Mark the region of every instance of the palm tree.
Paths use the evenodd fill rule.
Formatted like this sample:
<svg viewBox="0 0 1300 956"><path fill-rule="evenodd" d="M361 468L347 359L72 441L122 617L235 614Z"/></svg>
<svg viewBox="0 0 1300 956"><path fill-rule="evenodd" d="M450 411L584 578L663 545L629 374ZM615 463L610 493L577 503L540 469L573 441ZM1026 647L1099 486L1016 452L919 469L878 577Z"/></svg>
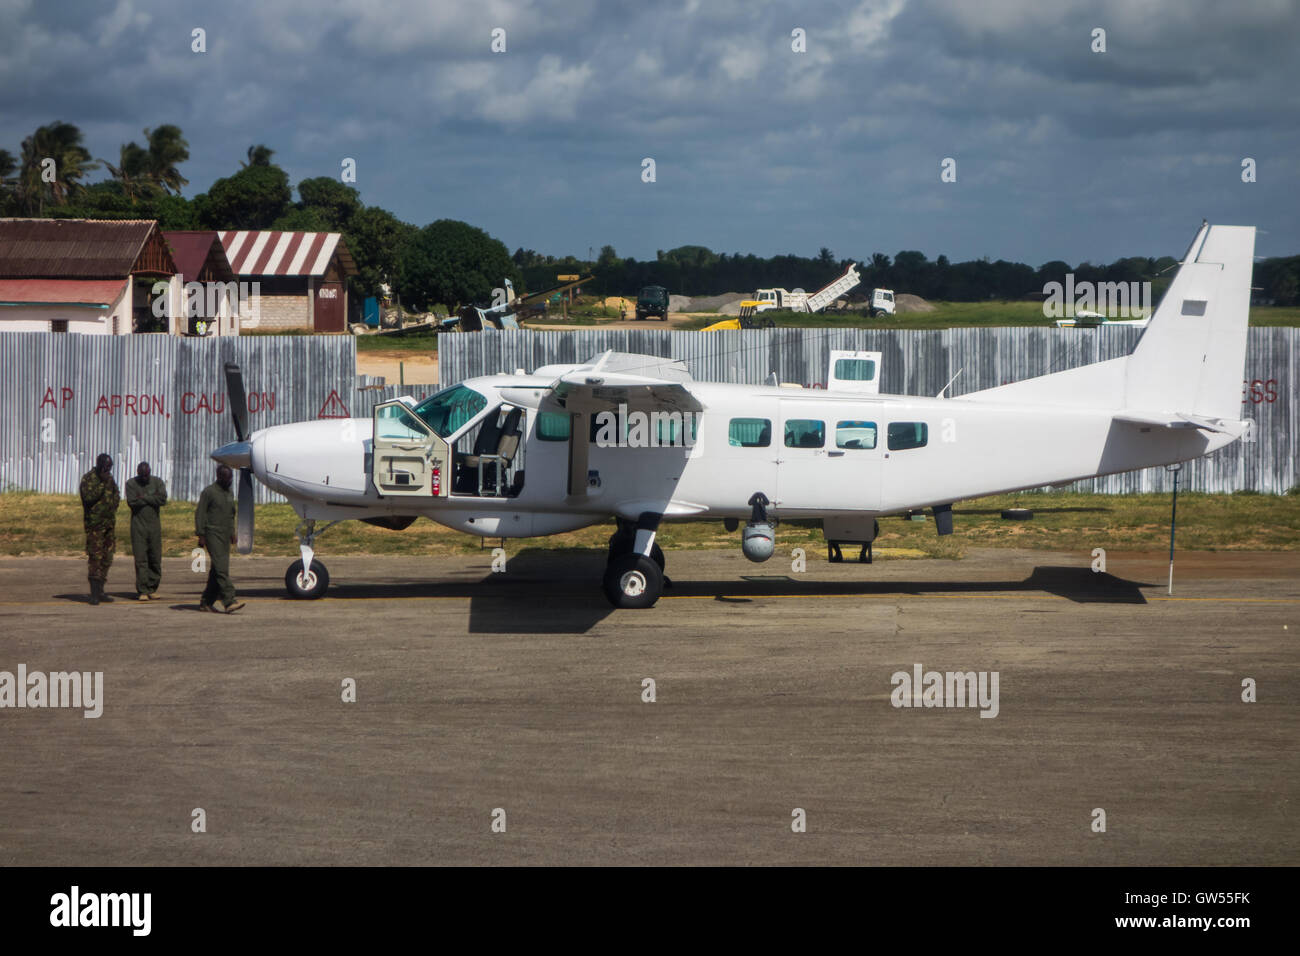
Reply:
<svg viewBox="0 0 1300 956"><path fill-rule="evenodd" d="M179 194L182 187L189 182L178 172L177 165L189 159L188 144L177 125L166 124L151 130L147 128L143 131L147 141L148 178L165 192Z"/></svg>
<svg viewBox="0 0 1300 956"><path fill-rule="evenodd" d="M124 194L132 200L154 184L150 181L150 152L133 142L120 146L119 165L114 165L105 160L101 160L109 171L112 177L120 183Z"/></svg>
<svg viewBox="0 0 1300 956"><path fill-rule="evenodd" d="M241 168L247 168L251 166L270 166L272 156L275 151L262 144L258 144L249 147L247 152L248 162L241 162Z"/></svg>
<svg viewBox="0 0 1300 956"><path fill-rule="evenodd" d="M21 168L18 187L21 203L29 216L33 210L42 216L47 199L55 205L65 205L70 197L84 189L83 177L100 165L82 145L82 133L75 125L58 121L39 128L21 143ZM46 172L49 160L53 161L54 179L48 180Z"/></svg>

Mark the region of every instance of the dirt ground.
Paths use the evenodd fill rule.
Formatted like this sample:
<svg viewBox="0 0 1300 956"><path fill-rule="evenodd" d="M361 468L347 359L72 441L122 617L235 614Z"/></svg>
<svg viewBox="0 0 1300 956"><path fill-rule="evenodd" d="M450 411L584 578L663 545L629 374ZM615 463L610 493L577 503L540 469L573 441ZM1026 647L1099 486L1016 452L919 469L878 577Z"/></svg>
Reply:
<svg viewBox="0 0 1300 956"><path fill-rule="evenodd" d="M438 382L438 364L436 352L418 352L407 350L358 350L356 360L357 374L383 376L389 385L401 384L403 374L406 384L434 384Z"/></svg>
<svg viewBox="0 0 1300 956"><path fill-rule="evenodd" d="M640 320L630 317L626 320L602 320L598 326L554 324L547 323L527 326L537 330L568 330L597 328L636 329L674 328L692 320L700 318L708 318L714 321L719 321L730 317L725 315L710 313L695 313L669 312L667 320L652 319Z"/></svg>
<svg viewBox="0 0 1300 956"><path fill-rule="evenodd" d="M1300 554L1181 553L1171 598L1164 553L1108 553L1108 573L1093 573L1090 554L984 549L963 560L902 560L796 569L788 564L749 565L735 550L668 553L674 587L649 611L611 611L597 589L603 556L510 544L504 571L492 572L493 552L456 558L329 556L326 537L319 554L334 578L325 600L295 603L283 595L284 558L235 558L232 575L249 606L232 617L195 612L203 580L185 559L166 559L160 603L130 602L130 561L113 565L110 605L87 606L83 562L72 558L0 558L0 670L103 672L102 716L87 720L79 709L0 709L0 864L755 864L1268 865L1300 863L1294 808L1300 795L1300 645ZM916 667L1000 675L996 718L971 707L895 707L895 679ZM1257 703L1243 702L1243 680L1257 685ZM207 832L190 829L201 807Z"/></svg>

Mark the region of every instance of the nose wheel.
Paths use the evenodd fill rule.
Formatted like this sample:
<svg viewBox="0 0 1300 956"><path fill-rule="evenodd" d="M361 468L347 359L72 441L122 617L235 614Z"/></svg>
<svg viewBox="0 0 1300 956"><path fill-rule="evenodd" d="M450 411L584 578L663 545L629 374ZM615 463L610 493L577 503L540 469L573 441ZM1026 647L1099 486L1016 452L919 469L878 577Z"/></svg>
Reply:
<svg viewBox="0 0 1300 956"><path fill-rule="evenodd" d="M306 519L294 530L299 542L301 557L289 566L285 575L285 586L290 597L294 599L314 600L323 596L329 585L329 574L324 564L314 559L314 543L316 538L338 522L334 521L317 530L313 519Z"/></svg>
<svg viewBox="0 0 1300 956"><path fill-rule="evenodd" d="M296 599L316 599L321 597L329 586L329 576L326 567L319 561L313 559L307 569L300 558L291 564L285 573L285 586L290 596Z"/></svg>

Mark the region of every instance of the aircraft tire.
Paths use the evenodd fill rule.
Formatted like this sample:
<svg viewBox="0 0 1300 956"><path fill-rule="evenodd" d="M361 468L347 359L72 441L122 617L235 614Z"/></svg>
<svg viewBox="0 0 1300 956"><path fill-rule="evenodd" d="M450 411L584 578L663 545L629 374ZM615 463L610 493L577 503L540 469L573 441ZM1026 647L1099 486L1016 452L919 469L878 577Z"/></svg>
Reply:
<svg viewBox="0 0 1300 956"><path fill-rule="evenodd" d="M644 609L654 606L663 589L663 575L658 563L644 556L632 552L612 558L605 572L603 586L607 598L615 608Z"/></svg>
<svg viewBox="0 0 1300 956"><path fill-rule="evenodd" d="M326 568L321 562L312 559L310 575L307 581L302 581L303 563L301 558L292 563L286 571L285 584L290 597L296 599L313 600L322 597L329 585L329 576Z"/></svg>
<svg viewBox="0 0 1300 956"><path fill-rule="evenodd" d="M609 539L609 551L610 561L620 556L630 553L634 543L634 535L625 535L616 531ZM652 546L651 557L663 572L666 566L666 559L663 551L656 542Z"/></svg>

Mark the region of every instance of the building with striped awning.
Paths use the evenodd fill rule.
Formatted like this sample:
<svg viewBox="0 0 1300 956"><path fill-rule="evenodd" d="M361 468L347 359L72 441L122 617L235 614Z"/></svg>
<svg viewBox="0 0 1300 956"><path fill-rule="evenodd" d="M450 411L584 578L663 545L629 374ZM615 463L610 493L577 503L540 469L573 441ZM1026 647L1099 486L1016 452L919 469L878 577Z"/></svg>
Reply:
<svg viewBox="0 0 1300 956"><path fill-rule="evenodd" d="M348 304L347 277L357 273L356 265L340 233L279 231L273 230L218 231L233 273L238 280L257 283L250 310L246 311L242 324L244 330L310 329L316 332L343 332L347 330Z"/></svg>

